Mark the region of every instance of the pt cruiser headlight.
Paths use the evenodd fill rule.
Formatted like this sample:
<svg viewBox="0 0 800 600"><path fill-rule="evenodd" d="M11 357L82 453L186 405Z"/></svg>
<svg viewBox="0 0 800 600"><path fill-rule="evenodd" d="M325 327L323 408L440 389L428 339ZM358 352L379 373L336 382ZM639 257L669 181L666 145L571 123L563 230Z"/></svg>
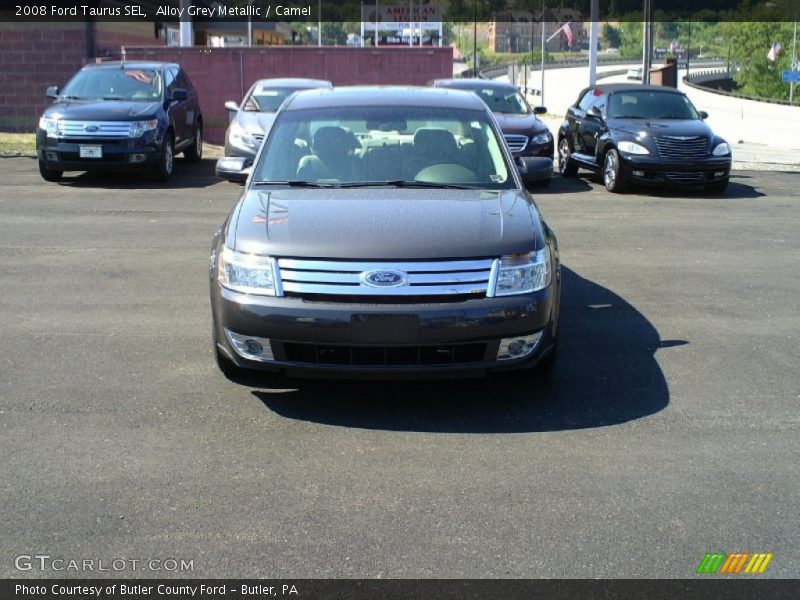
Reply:
<svg viewBox="0 0 800 600"><path fill-rule="evenodd" d="M715 146L712 153L715 156L725 156L731 154L731 149L728 143L722 142Z"/></svg>
<svg viewBox="0 0 800 600"><path fill-rule="evenodd" d="M503 256L499 262L495 286L493 292L493 296L503 296L530 293L544 289L550 284L551 274L549 249L546 247L539 251Z"/></svg>
<svg viewBox="0 0 800 600"><path fill-rule="evenodd" d="M649 154L648 149L641 145L630 141L622 141L618 143L618 149L622 152L629 153L627 154L645 155Z"/></svg>
<svg viewBox="0 0 800 600"><path fill-rule="evenodd" d="M236 292L272 296L276 295L275 283L277 266L275 261L272 257L241 253L225 247L219 255L218 280L221 285Z"/></svg>
<svg viewBox="0 0 800 600"><path fill-rule="evenodd" d="M39 128L46 131L48 137L57 137L60 133L59 120L55 118L49 118L44 116L40 118L39 124Z"/></svg>

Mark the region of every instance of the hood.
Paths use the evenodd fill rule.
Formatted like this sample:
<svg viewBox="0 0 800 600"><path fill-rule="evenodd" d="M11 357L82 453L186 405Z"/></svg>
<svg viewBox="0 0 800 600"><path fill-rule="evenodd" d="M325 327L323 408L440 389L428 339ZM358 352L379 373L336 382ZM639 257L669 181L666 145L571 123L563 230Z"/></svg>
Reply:
<svg viewBox="0 0 800 600"><path fill-rule="evenodd" d="M274 190L255 188L244 193L231 219L226 244L239 251L285 257L353 259L415 259L492 257L514 252L526 252L543 247L541 222L532 200L523 192L516 190L495 191L463 190L354 189Z"/></svg>
<svg viewBox="0 0 800 600"><path fill-rule="evenodd" d="M160 102L106 101L102 100L78 101L70 101L65 100L55 102L44 111L44 117L58 117L71 120L116 121L141 120L155 118L160 106Z"/></svg>
<svg viewBox="0 0 800 600"><path fill-rule="evenodd" d="M547 126L532 114L522 114L494 113L494 116L501 130L504 134L509 133L525 133L532 135L543 132L547 130Z"/></svg>
<svg viewBox="0 0 800 600"><path fill-rule="evenodd" d="M271 126L275 119L276 113L238 110L235 119L239 127L248 133L255 134L266 134Z"/></svg>
<svg viewBox="0 0 800 600"><path fill-rule="evenodd" d="M613 130L631 134L635 136L643 134L651 137L664 135L685 136L696 136L713 137L711 128L702 120L676 120L672 119L664 120L640 119L608 119L608 127Z"/></svg>

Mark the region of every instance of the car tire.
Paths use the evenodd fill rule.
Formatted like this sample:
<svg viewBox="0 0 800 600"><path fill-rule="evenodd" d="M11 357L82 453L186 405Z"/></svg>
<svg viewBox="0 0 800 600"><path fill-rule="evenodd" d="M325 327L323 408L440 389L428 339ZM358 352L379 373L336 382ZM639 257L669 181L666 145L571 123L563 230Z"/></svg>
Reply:
<svg viewBox="0 0 800 600"><path fill-rule="evenodd" d="M559 142L558 151L558 169L562 177L574 177L577 173L578 169L578 165L571 157L572 153L568 138L562 137Z"/></svg>
<svg viewBox="0 0 800 600"><path fill-rule="evenodd" d="M719 181L713 183L708 185L704 188L706 192L717 195L718 194L723 194L726 190L730 181L727 177L726 179Z"/></svg>
<svg viewBox="0 0 800 600"><path fill-rule="evenodd" d="M604 185L609 192L618 193L624 191L626 185L624 169L620 159L619 154L616 150L612 148L603 156L602 167L602 176Z"/></svg>
<svg viewBox="0 0 800 600"><path fill-rule="evenodd" d="M41 160L38 161L39 171L42 178L46 181L51 182L55 182L60 180L63 174L63 171L51 169L47 168L45 163Z"/></svg>
<svg viewBox="0 0 800 600"><path fill-rule="evenodd" d="M184 151L184 157L191 163L198 163L202 158L203 147L202 128L202 122L198 122L195 131L195 137L194 142L191 147Z"/></svg>
<svg viewBox="0 0 800 600"><path fill-rule="evenodd" d="M153 176L156 181L165 182L171 178L174 170L174 141L170 132L165 134L161 149L161 156L158 164L153 172Z"/></svg>

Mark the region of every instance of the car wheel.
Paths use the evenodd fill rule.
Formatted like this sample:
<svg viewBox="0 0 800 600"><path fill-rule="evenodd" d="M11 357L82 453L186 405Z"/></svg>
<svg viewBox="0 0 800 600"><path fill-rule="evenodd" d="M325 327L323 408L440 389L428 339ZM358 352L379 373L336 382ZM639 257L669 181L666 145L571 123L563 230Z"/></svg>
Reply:
<svg viewBox="0 0 800 600"><path fill-rule="evenodd" d="M726 190L729 182L728 178L705 186L705 190L710 193L715 194L723 194Z"/></svg>
<svg viewBox="0 0 800 600"><path fill-rule="evenodd" d="M565 177L572 177L576 175L579 167L571 157L571 151L568 139L566 138L561 138L558 149L558 166L560 174Z"/></svg>
<svg viewBox="0 0 800 600"><path fill-rule="evenodd" d="M190 163L198 163L202 158L203 145L202 134L202 123L198 122L195 132L195 139L193 144L191 147L184 151L184 156Z"/></svg>
<svg viewBox="0 0 800 600"><path fill-rule="evenodd" d="M63 171L56 170L47 168L45 163L40 160L38 162L40 174L45 181L54 182L60 180L63 174Z"/></svg>
<svg viewBox="0 0 800 600"><path fill-rule="evenodd" d="M171 134L167 133L165 135L161 150L161 159L154 172L154 178L158 181L166 182L171 178L174 168L174 143Z"/></svg>
<svg viewBox="0 0 800 600"><path fill-rule="evenodd" d="M613 193L618 193L623 191L625 187L624 171L618 153L615 149L611 149L605 155L603 162L603 181L607 190Z"/></svg>

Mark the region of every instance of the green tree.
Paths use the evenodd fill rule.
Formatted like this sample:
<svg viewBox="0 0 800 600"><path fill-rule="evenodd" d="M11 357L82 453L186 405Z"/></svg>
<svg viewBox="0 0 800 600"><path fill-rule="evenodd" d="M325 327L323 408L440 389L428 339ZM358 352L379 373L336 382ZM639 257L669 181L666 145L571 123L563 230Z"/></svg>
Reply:
<svg viewBox="0 0 800 600"><path fill-rule="evenodd" d="M333 22L330 21L322 23L322 43L328 45L342 45L346 43L347 35L341 22Z"/></svg>
<svg viewBox="0 0 800 600"><path fill-rule="evenodd" d="M604 23L602 33L603 38L607 47L614 48L619 48L622 41L620 30L609 23Z"/></svg>
<svg viewBox="0 0 800 600"><path fill-rule="evenodd" d="M781 71L790 68L791 59L792 23L758 22L729 22L722 26L724 41L729 45L732 59L740 67L734 78L738 91L750 95L776 99L788 99L789 84L781 82ZM774 63L766 57L774 41L780 43L783 49Z"/></svg>

